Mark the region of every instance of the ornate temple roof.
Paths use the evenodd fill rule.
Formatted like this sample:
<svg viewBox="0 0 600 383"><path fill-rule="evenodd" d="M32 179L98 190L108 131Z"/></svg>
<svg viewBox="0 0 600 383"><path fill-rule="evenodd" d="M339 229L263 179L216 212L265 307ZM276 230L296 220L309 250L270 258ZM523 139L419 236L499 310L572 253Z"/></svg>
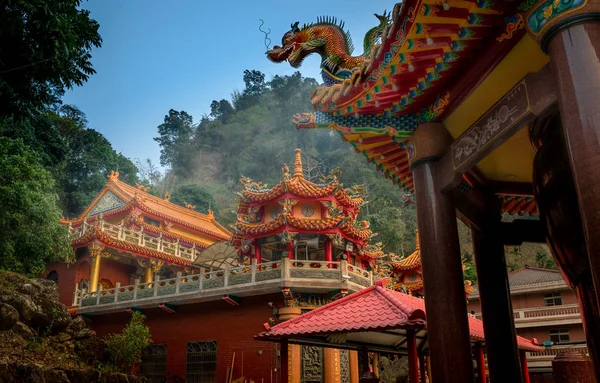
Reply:
<svg viewBox="0 0 600 383"><path fill-rule="evenodd" d="M496 3L484 0L407 0L394 6L394 10L379 27L379 40L360 56L352 56L355 67L346 67L340 72L350 73L315 89L311 99L315 113L297 113L292 122L300 129L327 128L336 132L389 179L411 194L414 186L409 164L415 153L411 138L414 131L421 123L445 121L472 93L518 44L525 35L523 15L532 7L532 1L518 4ZM535 216L539 213L532 194L526 196L514 195L499 195L503 212L513 215ZM470 173L465 173L461 189L468 190L474 186ZM298 42L293 42L269 52L287 52L290 46L297 52ZM331 58L323 58L321 69L325 78ZM487 163L486 172L494 174L497 168Z"/></svg>
<svg viewBox="0 0 600 383"><path fill-rule="evenodd" d="M418 230L416 232L416 247L414 252L409 256L399 261L392 261L392 266L395 272L399 272L398 271L402 272L410 270L415 270L421 268L420 245L420 240Z"/></svg>
<svg viewBox="0 0 600 383"><path fill-rule="evenodd" d="M232 245L239 249L244 247L246 242L256 238L274 235L284 235L298 233L326 234L332 236L339 235L338 242L344 238L359 245L358 255L373 259L383 256L382 245L378 243L372 245L368 243L373 234L368 222L356 220L365 199L364 189L359 186L344 189L338 178L338 171L334 170L330 175L322 177L322 183L315 183L307 180L304 176L300 149L296 149L293 173L284 163L281 182L270 188L259 182L243 177L241 181L245 188L240 194L240 202ZM294 206L300 202L309 200L319 203L327 215L320 218L306 218L294 213ZM263 218L260 211L268 204L273 210L269 220Z"/></svg>
<svg viewBox="0 0 600 383"><path fill-rule="evenodd" d="M118 172L111 172L104 187L79 217L71 220L61 219L62 223L69 224L73 227L78 227L85 221L89 223L96 222L101 214L106 220L110 216L137 211L146 216L175 225L184 227L203 236L218 240L227 240L231 238L231 232L217 222L211 211L207 214L198 213L192 209L180 206L150 194L143 186L134 187L123 182L118 179ZM137 224L151 231L159 231L166 235L177 235L147 224L142 220L139 213L133 213L132 215ZM204 241L197 235L184 236L189 241L198 241L206 245L213 243Z"/></svg>
<svg viewBox="0 0 600 383"><path fill-rule="evenodd" d="M357 187L353 188L344 189L338 180L336 171L321 180L324 182L319 184L306 180L304 176L301 155L301 149L296 149L295 159L293 172L291 175L286 163L282 170L282 178L281 182L271 188L267 188L263 183L254 181L246 177L242 177L241 181L244 185L244 189L241 193L249 202L263 203L267 201L276 200L283 196L288 197L293 196L305 198L316 198L331 197L342 206L348 208L359 209L364 199L364 192Z"/></svg>

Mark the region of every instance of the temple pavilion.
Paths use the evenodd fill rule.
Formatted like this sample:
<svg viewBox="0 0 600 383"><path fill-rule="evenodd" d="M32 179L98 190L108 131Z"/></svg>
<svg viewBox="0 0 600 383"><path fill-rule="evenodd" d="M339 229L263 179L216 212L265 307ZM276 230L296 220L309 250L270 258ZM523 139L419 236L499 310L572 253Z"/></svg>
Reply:
<svg viewBox="0 0 600 383"><path fill-rule="evenodd" d="M390 14L384 12L365 36L363 54L353 56L349 36L335 18L322 18L310 24L293 23L280 42L266 53L269 60L298 67L308 54L320 55L324 85L314 90L311 100L315 112L298 114L292 119L298 129L327 128L338 134L387 178L408 193L416 204L427 314L432 378L435 383L451 382L472 383L474 379L456 219L460 219L472 229L490 377L491 382L526 382L521 370L507 277L504 245L519 245L524 242L547 242L567 282L576 290L585 326L589 357L600 377L600 247L600 194L596 191L600 182L600 85L600 3L591 0L569 1L535 0L407 0L396 4ZM562 358L558 366L569 364Z"/></svg>
<svg viewBox="0 0 600 383"><path fill-rule="evenodd" d="M367 221L357 220L361 207L365 201L364 189L359 186L344 189L333 171L331 175L323 177L322 183L315 183L305 179L302 166L301 149L296 149L293 172L284 164L281 182L268 189L263 184L243 177L244 188L240 194L240 203L232 243L241 255L255 259L257 263L275 261L279 261L282 257L305 262L308 266L312 262L322 261L327 262L346 260L349 264L368 270L372 270L376 259L384 256L381 243L371 244L370 240L373 234Z"/></svg>
<svg viewBox="0 0 600 383"><path fill-rule="evenodd" d="M397 291L403 292L409 295L420 297L424 297L425 293L420 250L420 239L418 229L416 232L416 241L415 251L407 257L400 259L400 257L392 253L388 255L391 260L390 262L380 263L379 267L384 268L382 275L382 279L387 280L387 287ZM465 279L465 294L467 298L473 291L472 282ZM463 264L463 272L465 267Z"/></svg>
<svg viewBox="0 0 600 383"><path fill-rule="evenodd" d="M271 342L253 340L254 336L265 329L372 286L375 260L384 255L381 244L371 244L372 232L367 222L357 218L366 196L362 187L343 188L336 170L312 182L304 178L301 151L296 149L293 169L283 166L281 181L271 188L243 176L237 219L232 235L216 221L210 212L206 215L195 212L192 206L182 207L148 194L141 186L133 187L118 180L118 174L112 172L106 185L82 215L75 220L62 220L69 228L77 257L75 265L48 264L48 274L56 274L60 288L65 290L65 303L73 303L76 314L83 315L99 336L118 332L127 324L133 311L143 312L154 343L143 352L140 373L153 382L164 382L168 372L191 382L211 382L226 383L240 379L257 382L314 381L359 383L357 351L306 345L280 346Z"/></svg>
<svg viewBox="0 0 600 383"><path fill-rule="evenodd" d="M120 181L118 172L111 172L104 187L79 217L72 219L63 219L61 223L68 226L72 245L76 255L74 264L69 265L57 263L46 266L50 277L58 281L61 301L68 306L73 304L74 289L76 298L80 289L96 292L99 288L106 290L119 285L131 285L136 279L146 283L151 282L156 274L168 278L179 272L188 273L198 269L193 262L203 250L216 242L229 240L232 234L217 222L212 212L205 214L196 212L194 206L183 207L170 202L168 193L162 198L151 195L146 187L139 185L135 187Z"/></svg>

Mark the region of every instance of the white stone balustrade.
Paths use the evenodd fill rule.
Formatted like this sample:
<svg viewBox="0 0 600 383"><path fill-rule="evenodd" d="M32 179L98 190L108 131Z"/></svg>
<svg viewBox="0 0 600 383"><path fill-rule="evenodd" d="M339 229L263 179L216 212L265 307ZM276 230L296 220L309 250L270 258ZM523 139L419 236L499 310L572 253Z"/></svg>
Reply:
<svg viewBox="0 0 600 383"><path fill-rule="evenodd" d="M155 307L157 303L179 303L215 299L219 299L225 294L234 294L240 296L254 295L280 291L281 287L304 288L325 292L345 289L350 293L372 285L372 273L349 264L345 261L337 262L290 260L285 258L280 261L238 266L186 275L179 272L175 278L165 279L157 279L151 282L124 286L117 285L115 288L102 290L100 287L96 292L76 291L73 304L79 307L79 312L84 313L115 311L131 306L140 307L144 306Z"/></svg>
<svg viewBox="0 0 600 383"><path fill-rule="evenodd" d="M119 224L112 224L99 218L97 225L101 231L115 239L133 244L153 250L165 253L173 256L182 258L193 262L203 249L196 249L195 243L192 247L181 244L179 239L173 240L163 239L162 234L155 236L145 233L143 229L137 230L127 228L123 223ZM90 230L92 230L93 226L84 222L82 225L76 228L69 226L69 233L72 240L84 236Z"/></svg>

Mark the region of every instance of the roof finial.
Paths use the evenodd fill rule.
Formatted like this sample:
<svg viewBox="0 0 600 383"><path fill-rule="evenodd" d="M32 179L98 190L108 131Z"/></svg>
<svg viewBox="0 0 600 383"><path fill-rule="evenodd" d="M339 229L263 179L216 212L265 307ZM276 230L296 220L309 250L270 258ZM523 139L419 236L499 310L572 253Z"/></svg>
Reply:
<svg viewBox="0 0 600 383"><path fill-rule="evenodd" d="M295 154L296 152L294 167L294 172L293 177L303 178L303 168L301 156L301 149L297 148Z"/></svg>
<svg viewBox="0 0 600 383"><path fill-rule="evenodd" d="M419 232L420 231L416 230L416 249L414 250L419 251L420 249L420 241Z"/></svg>
<svg viewBox="0 0 600 383"><path fill-rule="evenodd" d="M113 180L114 181L118 180L119 174L119 172L117 171L111 171L107 177L109 180Z"/></svg>

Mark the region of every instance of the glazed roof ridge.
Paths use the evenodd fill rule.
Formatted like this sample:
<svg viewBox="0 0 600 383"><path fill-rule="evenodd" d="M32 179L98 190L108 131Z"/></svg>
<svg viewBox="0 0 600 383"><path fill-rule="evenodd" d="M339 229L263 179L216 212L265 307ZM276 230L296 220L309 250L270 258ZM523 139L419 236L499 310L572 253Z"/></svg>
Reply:
<svg viewBox="0 0 600 383"><path fill-rule="evenodd" d="M175 222L179 222L196 230L224 240L231 238L231 232L217 222L213 214L206 215L184 207L175 204L171 202L152 195L136 187L134 187L118 179L118 173L113 172L108 176L108 180L102 189L81 214L77 218L68 220L66 219L60 221L64 223L78 223L91 218L87 216L99 200L109 191L124 202L125 205L114 210L125 211L132 208L137 205L156 212L167 217ZM167 210L160 212L147 204L146 200ZM190 218L198 220L196 224L188 221ZM199 226L201 222L205 223L206 227ZM180 214L180 217L176 217L175 214ZM109 210L105 213L113 212Z"/></svg>
<svg viewBox="0 0 600 383"><path fill-rule="evenodd" d="M342 206L359 207L364 199L361 197L353 197L343 188L338 187L341 185L339 181L335 176L328 183L317 183L307 180L304 176L301 155L301 149L297 148L295 152L295 157L293 173L289 176L289 170L285 170L280 182L270 188L261 189L257 189L247 186L240 192L245 196L258 202L263 202L275 199L287 192L303 197L313 197L320 198L328 196L333 196Z"/></svg>

